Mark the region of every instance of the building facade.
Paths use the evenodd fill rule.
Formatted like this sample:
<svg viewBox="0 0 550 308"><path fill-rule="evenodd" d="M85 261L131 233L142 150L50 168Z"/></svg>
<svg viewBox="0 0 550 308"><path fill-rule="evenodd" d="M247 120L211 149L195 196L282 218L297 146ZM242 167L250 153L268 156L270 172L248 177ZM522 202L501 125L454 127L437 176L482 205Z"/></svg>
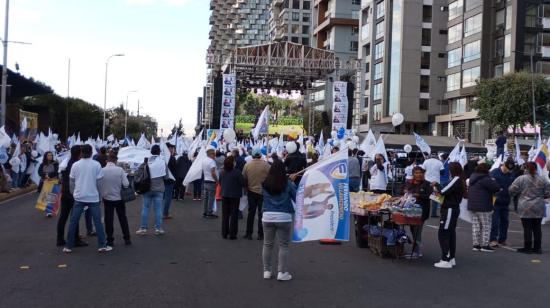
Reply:
<svg viewBox="0 0 550 308"><path fill-rule="evenodd" d="M399 127L401 133L417 132L426 134L430 132L430 124L442 111L442 100L444 89L443 77L445 72L445 46L446 35L440 29L446 29L447 14L439 9L446 4L446 0L383 0L367 1L363 0L361 8L360 19L360 35L358 55L362 66L358 79L359 96L356 101L356 108L359 113L359 132L365 132L369 130L394 132L391 120L394 113L402 113L405 117L405 123Z"/></svg>
<svg viewBox="0 0 550 308"><path fill-rule="evenodd" d="M310 45L312 4L313 0L273 0L270 6L269 31L270 39L272 41L287 41L308 46Z"/></svg>

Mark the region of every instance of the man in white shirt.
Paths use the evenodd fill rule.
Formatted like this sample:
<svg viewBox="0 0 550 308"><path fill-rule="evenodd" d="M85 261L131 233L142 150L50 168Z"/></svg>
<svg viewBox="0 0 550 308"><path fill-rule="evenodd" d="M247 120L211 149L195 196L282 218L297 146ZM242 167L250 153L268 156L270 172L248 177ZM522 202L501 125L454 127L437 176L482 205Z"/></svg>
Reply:
<svg viewBox="0 0 550 308"><path fill-rule="evenodd" d="M217 218L217 215L213 214L214 201L215 203L216 186L218 182L218 176L217 167L215 159L216 152L213 148L207 149L207 156L203 162L202 167L204 179L204 192L203 201L204 209L203 218Z"/></svg>
<svg viewBox="0 0 550 308"><path fill-rule="evenodd" d="M425 178L427 182L441 184L441 173L444 169L444 164L437 158L437 153L432 153L432 156L428 159L424 161L422 167L425 171ZM436 201L431 201L432 211L432 217L438 217L437 212L437 208L439 207L439 203L435 202Z"/></svg>
<svg viewBox="0 0 550 308"><path fill-rule="evenodd" d="M75 237L77 225L84 210L88 209L92 216L96 229L98 240L98 252L104 252L111 251L112 247L107 245L103 224L101 219L100 196L99 182L103 177L103 173L100 163L92 159L92 147L86 144L82 146L82 158L72 166L70 173L70 189L74 198L74 205L72 211L67 239L67 245L62 251L69 254L75 246Z"/></svg>

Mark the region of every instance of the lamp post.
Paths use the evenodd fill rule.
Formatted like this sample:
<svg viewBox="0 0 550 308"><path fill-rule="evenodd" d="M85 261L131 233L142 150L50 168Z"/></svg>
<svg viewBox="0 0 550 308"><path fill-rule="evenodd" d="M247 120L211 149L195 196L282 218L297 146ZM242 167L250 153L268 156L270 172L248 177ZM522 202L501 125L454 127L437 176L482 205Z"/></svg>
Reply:
<svg viewBox="0 0 550 308"><path fill-rule="evenodd" d="M133 93L137 93L139 91L137 90L132 90L134 91L129 91L127 94L126 100L125 113L125 117L124 134L124 138L126 138L127 134L127 123L129 110L128 109L128 101L129 95Z"/></svg>
<svg viewBox="0 0 550 308"><path fill-rule="evenodd" d="M106 108L107 98L108 72L108 65L111 58L116 57L121 57L125 55L123 54L116 54L109 56L106 61L105 68L105 78L104 97L104 102L103 119L103 123L102 136L103 140L105 139L106 125Z"/></svg>
<svg viewBox="0 0 550 308"><path fill-rule="evenodd" d="M9 14L9 0L6 0L5 17L5 23L4 36L2 41L3 47L3 58L2 77L1 100L0 121L1 121L0 125L5 125L6 119L6 112L7 104L6 106L7 88L7 63L8 41L8 36Z"/></svg>

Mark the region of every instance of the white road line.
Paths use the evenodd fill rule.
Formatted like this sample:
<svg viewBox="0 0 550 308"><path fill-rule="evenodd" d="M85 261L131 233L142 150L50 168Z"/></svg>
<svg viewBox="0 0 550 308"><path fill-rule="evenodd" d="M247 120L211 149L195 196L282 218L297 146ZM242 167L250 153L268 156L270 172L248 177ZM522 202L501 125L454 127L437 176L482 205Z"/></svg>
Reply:
<svg viewBox="0 0 550 308"><path fill-rule="evenodd" d="M1 203L0 201L0 205L2 205L9 202L17 200L21 198L30 194L35 193L34 189L33 191L30 191L26 193L22 194L10 199L2 201Z"/></svg>
<svg viewBox="0 0 550 308"><path fill-rule="evenodd" d="M523 231L508 230L508 233L523 233ZM435 226L427 224L425 226L435 229L439 229L439 226ZM468 228L458 227L457 225L456 229L466 229Z"/></svg>

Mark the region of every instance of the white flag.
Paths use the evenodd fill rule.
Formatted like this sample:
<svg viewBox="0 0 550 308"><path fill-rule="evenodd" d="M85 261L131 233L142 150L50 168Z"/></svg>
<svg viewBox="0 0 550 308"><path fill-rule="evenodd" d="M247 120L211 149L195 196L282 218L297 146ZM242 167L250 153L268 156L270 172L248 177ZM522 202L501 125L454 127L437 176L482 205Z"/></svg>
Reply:
<svg viewBox="0 0 550 308"><path fill-rule="evenodd" d="M372 130L369 130L369 131L366 137L360 146L360 149L365 152L365 156L369 158L374 159L374 157L373 153L376 147L377 142Z"/></svg>
<svg viewBox="0 0 550 308"><path fill-rule="evenodd" d="M188 157L190 159L192 159L194 155L194 154L199 147L202 140L203 132L204 134L204 128L195 138L189 148Z"/></svg>
<svg viewBox="0 0 550 308"><path fill-rule="evenodd" d="M268 132L269 111L269 106L266 106L260 116L258 120L258 122L252 132L252 137L253 135L254 140L258 140L260 134L267 134Z"/></svg>
<svg viewBox="0 0 550 308"><path fill-rule="evenodd" d="M461 149L460 155L459 162L462 166L463 167L467 164L468 160L467 154L465 149L465 145L463 143L462 147L462 151Z"/></svg>
<svg viewBox="0 0 550 308"><path fill-rule="evenodd" d="M522 165L525 163L522 157L521 156L520 146L518 140L516 136L514 141L515 145L515 152L516 163L520 165Z"/></svg>
<svg viewBox="0 0 550 308"><path fill-rule="evenodd" d="M461 157L460 156L461 149L460 148L460 144L461 142L459 141L449 155L448 160L450 162L460 162Z"/></svg>
<svg viewBox="0 0 550 308"><path fill-rule="evenodd" d="M414 133L416 144L420 149L423 152L428 153L428 155L431 155L431 148L427 143L421 136L416 133Z"/></svg>
<svg viewBox="0 0 550 308"><path fill-rule="evenodd" d="M206 147L202 147L198 154L196 158L193 162L184 180L183 181L183 185L186 186L190 183L196 180L201 179L203 171L202 170L202 166L203 162L206 158ZM200 138L200 135L196 137L196 138Z"/></svg>
<svg viewBox="0 0 550 308"><path fill-rule="evenodd" d="M11 143L11 139L6 132L4 126L3 126L1 127L0 128L0 147L8 148L9 147Z"/></svg>
<svg viewBox="0 0 550 308"><path fill-rule="evenodd" d="M387 154L387 153L383 139L383 135L381 133L378 140L378 141L376 144L376 146L373 152L373 159L376 154L380 154L384 157L386 162L390 162L389 161Z"/></svg>

